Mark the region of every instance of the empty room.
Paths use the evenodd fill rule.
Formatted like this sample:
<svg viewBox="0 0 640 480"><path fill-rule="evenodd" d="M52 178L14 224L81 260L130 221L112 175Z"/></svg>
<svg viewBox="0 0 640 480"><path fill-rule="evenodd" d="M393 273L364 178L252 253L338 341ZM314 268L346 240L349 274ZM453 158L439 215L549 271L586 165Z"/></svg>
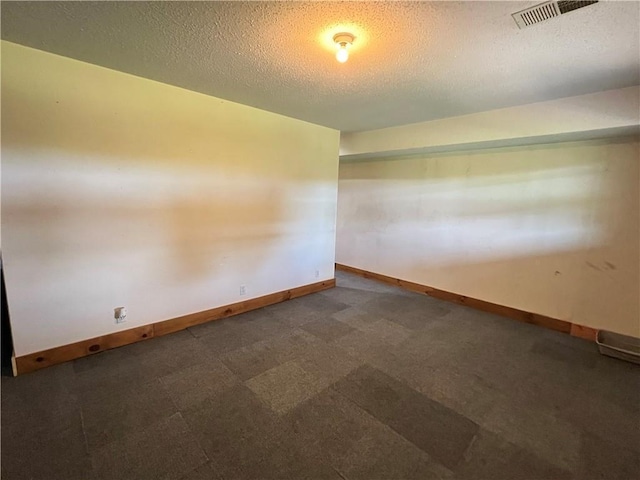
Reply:
<svg viewBox="0 0 640 480"><path fill-rule="evenodd" d="M1 1L1 245L2 299L1 480L640 480L640 1L499 1L495 2L113 1Z"/></svg>

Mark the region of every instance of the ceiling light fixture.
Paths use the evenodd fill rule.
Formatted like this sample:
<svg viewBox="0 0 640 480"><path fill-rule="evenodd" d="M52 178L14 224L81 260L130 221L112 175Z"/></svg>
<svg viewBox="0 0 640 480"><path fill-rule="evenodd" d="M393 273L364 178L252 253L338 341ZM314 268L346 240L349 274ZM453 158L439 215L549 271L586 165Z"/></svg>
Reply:
<svg viewBox="0 0 640 480"><path fill-rule="evenodd" d="M334 35L333 39L337 46L338 46L338 50L336 54L336 58L341 64L347 61L349 57L348 49L352 44L355 38L352 34L348 33L339 33Z"/></svg>

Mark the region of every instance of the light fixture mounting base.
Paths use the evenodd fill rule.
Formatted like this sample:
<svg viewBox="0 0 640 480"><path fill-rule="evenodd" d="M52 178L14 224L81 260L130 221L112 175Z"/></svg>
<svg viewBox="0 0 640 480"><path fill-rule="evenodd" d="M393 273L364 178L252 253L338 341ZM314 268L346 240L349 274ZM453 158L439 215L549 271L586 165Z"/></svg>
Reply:
<svg viewBox="0 0 640 480"><path fill-rule="evenodd" d="M352 44L355 38L352 34L344 32L345 33L340 33L336 34L333 38L334 42L340 45L347 44Z"/></svg>

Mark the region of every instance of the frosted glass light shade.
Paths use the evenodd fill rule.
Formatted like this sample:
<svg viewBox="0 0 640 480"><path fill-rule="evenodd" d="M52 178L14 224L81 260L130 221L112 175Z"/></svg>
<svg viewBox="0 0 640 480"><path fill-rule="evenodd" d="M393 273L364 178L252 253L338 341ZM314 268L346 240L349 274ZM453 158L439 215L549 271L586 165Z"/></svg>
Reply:
<svg viewBox="0 0 640 480"><path fill-rule="evenodd" d="M336 54L336 59L341 63L343 63L347 61L349 57L349 55L348 51L346 47L340 47Z"/></svg>

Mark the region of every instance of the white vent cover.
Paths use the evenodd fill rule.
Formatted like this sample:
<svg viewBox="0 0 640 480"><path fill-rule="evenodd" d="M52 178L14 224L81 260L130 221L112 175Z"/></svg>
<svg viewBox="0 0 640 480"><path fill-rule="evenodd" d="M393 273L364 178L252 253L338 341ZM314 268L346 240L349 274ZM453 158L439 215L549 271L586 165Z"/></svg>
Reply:
<svg viewBox="0 0 640 480"><path fill-rule="evenodd" d="M548 1L513 14L511 15L520 29L548 20L552 18L598 2L598 0L583 1L563 0L557 0L555 1Z"/></svg>

